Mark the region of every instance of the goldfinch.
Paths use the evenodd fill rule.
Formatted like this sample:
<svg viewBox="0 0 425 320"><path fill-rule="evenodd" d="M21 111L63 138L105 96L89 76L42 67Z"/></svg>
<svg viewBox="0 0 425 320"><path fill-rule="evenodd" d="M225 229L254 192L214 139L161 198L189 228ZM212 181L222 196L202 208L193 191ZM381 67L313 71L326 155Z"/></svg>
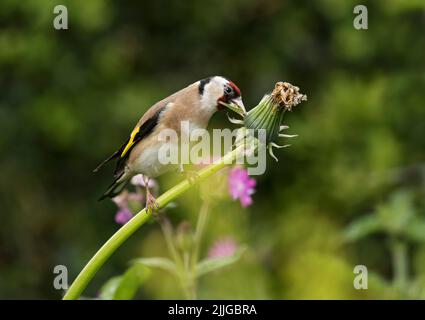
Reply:
<svg viewBox="0 0 425 320"><path fill-rule="evenodd" d="M148 186L149 178L154 178L170 170L172 166L162 164L158 158L158 151L165 142L157 138L163 129L171 129L180 135L182 121L188 121L189 125L187 135L194 129L205 129L211 117L216 111L221 110L230 105L241 109L241 112L245 112L240 90L232 81L220 76L214 76L196 82L160 101L151 106L138 122L126 141L121 147L94 170L96 172L107 163L113 160L117 160L113 182L99 200L109 197L114 197L120 193L131 178L139 173L146 177L145 185ZM156 205L155 199L146 186L146 207L154 209Z"/></svg>

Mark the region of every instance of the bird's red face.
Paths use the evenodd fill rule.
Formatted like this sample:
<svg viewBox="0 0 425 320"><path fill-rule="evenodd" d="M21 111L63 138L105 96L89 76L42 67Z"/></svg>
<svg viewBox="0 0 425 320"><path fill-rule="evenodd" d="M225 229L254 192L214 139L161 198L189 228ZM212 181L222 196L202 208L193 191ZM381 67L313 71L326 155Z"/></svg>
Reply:
<svg viewBox="0 0 425 320"><path fill-rule="evenodd" d="M229 81L228 82L224 84L223 90L223 94L217 101L217 109L220 110L224 109L225 105L226 104L233 103L243 110L245 110L241 97L241 91L233 82Z"/></svg>

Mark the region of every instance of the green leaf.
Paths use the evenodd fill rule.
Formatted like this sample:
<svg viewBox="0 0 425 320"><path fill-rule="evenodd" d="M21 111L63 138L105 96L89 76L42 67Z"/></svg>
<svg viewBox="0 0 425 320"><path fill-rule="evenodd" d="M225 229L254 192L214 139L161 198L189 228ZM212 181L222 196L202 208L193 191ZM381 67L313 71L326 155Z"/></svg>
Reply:
<svg viewBox="0 0 425 320"><path fill-rule="evenodd" d="M415 218L407 225L404 231L405 236L409 239L413 241L421 242L425 242L425 222L423 219Z"/></svg>
<svg viewBox="0 0 425 320"><path fill-rule="evenodd" d="M169 259L161 257L152 257L148 258L140 258L133 260L133 263L138 264L140 264L149 267L154 267L159 268L174 274L177 274L177 267L174 262L173 262Z"/></svg>
<svg viewBox="0 0 425 320"><path fill-rule="evenodd" d="M349 242L356 241L367 236L376 232L382 230L381 222L378 216L374 215L369 215L363 217L352 223L351 223L345 231L344 236L345 240Z"/></svg>
<svg viewBox="0 0 425 320"><path fill-rule="evenodd" d="M197 264L197 277L204 275L208 273L224 267L234 263L241 258L242 255L245 250L245 248L240 248L240 249L236 251L234 255L220 258L208 258L201 261Z"/></svg>
<svg viewBox="0 0 425 320"><path fill-rule="evenodd" d="M140 265L135 265L128 269L123 276L120 284L117 289L115 293L114 300L128 300L133 298L141 284L145 282L149 274L149 272L147 268Z"/></svg>
<svg viewBox="0 0 425 320"><path fill-rule="evenodd" d="M149 275L149 272L147 268L141 265L136 265L131 267L121 276L117 276L110 279L105 284L101 289L100 298L108 300L128 300L133 298L141 284L146 280Z"/></svg>
<svg viewBox="0 0 425 320"><path fill-rule="evenodd" d="M121 282L122 278L122 276L115 276L107 281L102 287L100 290L99 298L105 300L113 300L116 291Z"/></svg>
<svg viewBox="0 0 425 320"><path fill-rule="evenodd" d="M415 214L415 210L413 204L412 198L412 194L404 189L393 194L388 202L382 205L377 208L377 213L385 228L388 233L396 235L401 233L411 221Z"/></svg>

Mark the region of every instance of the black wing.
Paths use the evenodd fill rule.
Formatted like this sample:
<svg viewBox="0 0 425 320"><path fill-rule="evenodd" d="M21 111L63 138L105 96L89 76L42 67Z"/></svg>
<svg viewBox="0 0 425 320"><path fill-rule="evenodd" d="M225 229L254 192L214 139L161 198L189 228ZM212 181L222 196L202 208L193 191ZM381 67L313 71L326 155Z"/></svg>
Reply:
<svg viewBox="0 0 425 320"><path fill-rule="evenodd" d="M158 123L160 114L164 109L164 107L157 110L152 117L148 118L142 125L136 127L133 131L130 136L122 146L113 154L105 160L97 167L92 172L96 172L106 164L112 160L117 158L119 159L116 166L114 174L115 177L119 177L123 172L124 166L127 159L131 151L137 143L141 141L145 137L151 133Z"/></svg>

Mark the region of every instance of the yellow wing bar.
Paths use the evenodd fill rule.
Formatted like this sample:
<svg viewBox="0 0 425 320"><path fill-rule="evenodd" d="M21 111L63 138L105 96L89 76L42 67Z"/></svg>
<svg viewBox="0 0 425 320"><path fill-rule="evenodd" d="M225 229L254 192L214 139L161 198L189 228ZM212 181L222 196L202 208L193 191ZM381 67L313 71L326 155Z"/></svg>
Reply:
<svg viewBox="0 0 425 320"><path fill-rule="evenodd" d="M121 158L125 156L125 155L132 146L134 143L134 139L136 135L140 130L140 128L138 125L132 132L130 136L130 138L122 153L121 154Z"/></svg>

